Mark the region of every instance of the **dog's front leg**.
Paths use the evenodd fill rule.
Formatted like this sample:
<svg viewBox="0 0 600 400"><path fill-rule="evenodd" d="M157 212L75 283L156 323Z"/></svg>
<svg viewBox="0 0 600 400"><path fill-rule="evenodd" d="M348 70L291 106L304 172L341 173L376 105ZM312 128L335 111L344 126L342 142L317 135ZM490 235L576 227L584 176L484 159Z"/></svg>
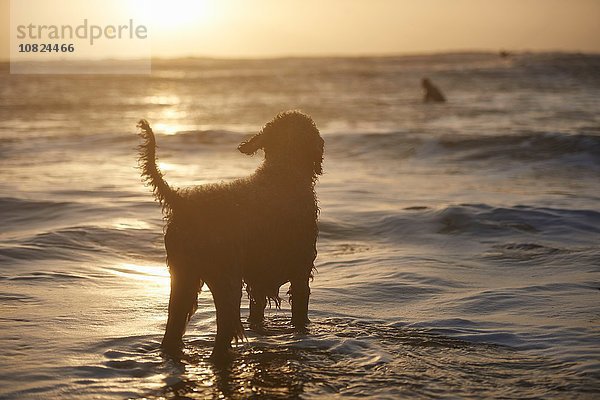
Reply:
<svg viewBox="0 0 600 400"><path fill-rule="evenodd" d="M266 305L266 299L265 295L261 294L253 294L250 300L250 307L248 321L250 324L251 329L261 329L264 321L264 312Z"/></svg>
<svg viewBox="0 0 600 400"><path fill-rule="evenodd" d="M243 339L244 335L240 317L240 311L242 291L242 281L241 277L226 276L222 281L210 283L207 283L212 293L216 309L217 325L217 334L215 340L215 344L211 358L216 361L225 361L230 358L231 342L234 339Z"/></svg>

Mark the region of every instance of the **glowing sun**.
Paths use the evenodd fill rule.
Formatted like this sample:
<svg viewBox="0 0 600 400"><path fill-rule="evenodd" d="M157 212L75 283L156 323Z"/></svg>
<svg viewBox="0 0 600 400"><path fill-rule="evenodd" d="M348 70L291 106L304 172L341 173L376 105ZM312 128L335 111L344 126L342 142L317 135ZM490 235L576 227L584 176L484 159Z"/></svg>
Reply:
<svg viewBox="0 0 600 400"><path fill-rule="evenodd" d="M149 18L153 27L168 29L177 29L200 24L201 25L209 23L213 16L213 2L205 0L151 0L147 2Z"/></svg>

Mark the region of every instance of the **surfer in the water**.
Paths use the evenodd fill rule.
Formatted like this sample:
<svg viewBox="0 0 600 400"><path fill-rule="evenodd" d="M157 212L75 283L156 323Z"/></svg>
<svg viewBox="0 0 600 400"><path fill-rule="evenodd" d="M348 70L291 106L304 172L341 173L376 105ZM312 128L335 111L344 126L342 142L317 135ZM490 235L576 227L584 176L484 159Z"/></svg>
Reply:
<svg viewBox="0 0 600 400"><path fill-rule="evenodd" d="M422 86L424 90L424 102L445 102L446 100L444 96L438 88L434 85L431 82L428 78L422 78Z"/></svg>

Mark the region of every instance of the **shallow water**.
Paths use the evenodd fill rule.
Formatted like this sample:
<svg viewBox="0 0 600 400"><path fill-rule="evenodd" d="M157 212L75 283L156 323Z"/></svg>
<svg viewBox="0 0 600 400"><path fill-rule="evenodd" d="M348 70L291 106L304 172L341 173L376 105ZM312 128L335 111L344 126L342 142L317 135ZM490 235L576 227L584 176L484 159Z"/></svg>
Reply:
<svg viewBox="0 0 600 400"><path fill-rule="evenodd" d="M204 398L208 397L255 398L403 397L594 398L600 391L600 246L600 216L598 184L600 174L599 57L558 54L519 55L506 60L487 54L351 59L213 60L157 61L151 77L79 76L0 76L0 220L0 398ZM159 133L159 157L169 182L179 186L225 180L251 173L261 159L238 154L236 145L282 109L301 108L314 117L326 141L325 172L318 185L321 210L318 269L312 288L309 334L291 333L289 303L266 313L272 334L264 337L246 329L247 341L239 344L233 365L221 369L207 361L216 329L214 307L206 287L186 336L186 358L177 361L161 354L158 347L165 322L169 286L162 245L162 214L136 171L136 120L147 117ZM449 104L426 106L419 102L419 79L427 74L448 96Z"/></svg>

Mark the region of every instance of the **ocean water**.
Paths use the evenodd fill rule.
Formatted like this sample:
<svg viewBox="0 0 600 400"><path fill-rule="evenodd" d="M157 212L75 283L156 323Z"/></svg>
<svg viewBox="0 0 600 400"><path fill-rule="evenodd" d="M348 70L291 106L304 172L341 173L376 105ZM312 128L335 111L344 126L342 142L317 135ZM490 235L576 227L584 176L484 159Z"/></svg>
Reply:
<svg viewBox="0 0 600 400"><path fill-rule="evenodd" d="M4 64L0 80L0 399L245 398L597 398L600 387L600 56L580 54L518 54L503 59L494 54L473 53L373 58L238 60L156 60L152 76L11 76ZM317 271L312 287L309 334L291 332L289 303L266 311L269 336L246 330L247 341L237 344L237 356L229 367L216 367L208 361L216 329L214 305L206 287L185 337L187 356L179 360L161 354L159 345L166 320L169 286L162 237L162 213L136 170L136 121L146 117L158 133L160 165L171 185L184 186L231 179L252 173L262 158L243 156L235 147L277 113L287 109L301 109L313 116L326 142L324 172L317 186L321 210ZM447 104L422 104L419 84L426 75L448 96ZM243 316L248 314L248 302L243 300Z"/></svg>

